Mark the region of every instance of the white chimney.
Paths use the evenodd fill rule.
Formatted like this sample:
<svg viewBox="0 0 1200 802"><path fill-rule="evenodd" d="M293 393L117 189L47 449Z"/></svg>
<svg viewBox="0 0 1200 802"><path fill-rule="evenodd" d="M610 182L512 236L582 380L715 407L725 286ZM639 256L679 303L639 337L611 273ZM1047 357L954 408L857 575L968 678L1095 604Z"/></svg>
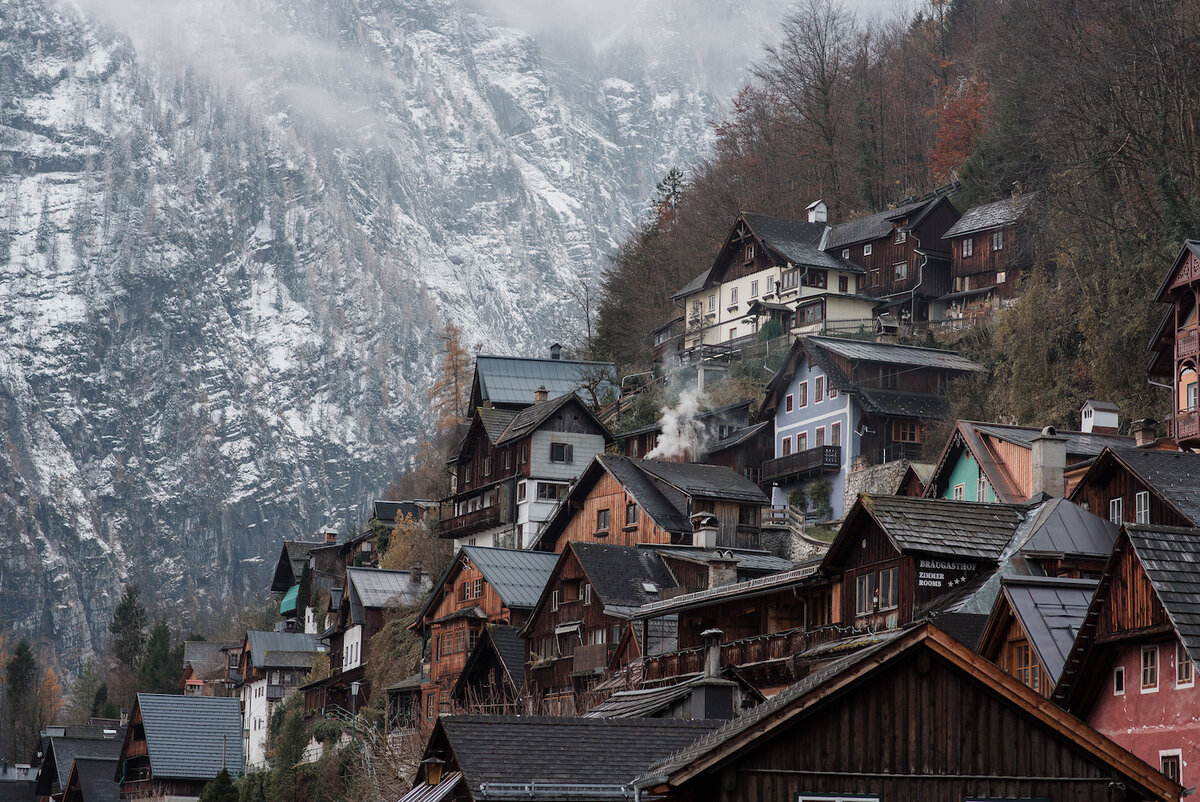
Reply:
<svg viewBox="0 0 1200 802"><path fill-rule="evenodd" d="M691 516L693 528L693 546L708 549L715 549L717 544L718 522L716 517L710 513L699 513Z"/></svg>
<svg viewBox="0 0 1200 802"><path fill-rule="evenodd" d="M1119 407L1113 403L1089 399L1081 408L1081 431L1085 433L1110 434L1118 434L1119 420Z"/></svg>
<svg viewBox="0 0 1200 802"><path fill-rule="evenodd" d="M1066 438L1058 436L1053 426L1047 426L1032 441L1032 479L1031 494L1036 495L1043 492L1052 497L1061 498L1065 496Z"/></svg>
<svg viewBox="0 0 1200 802"><path fill-rule="evenodd" d="M823 200L818 200L807 207L807 218L809 223L827 223L827 207Z"/></svg>
<svg viewBox="0 0 1200 802"><path fill-rule="evenodd" d="M720 641L723 631L716 628L704 630L701 634L704 647L704 676L708 679L715 679L719 677L721 672L721 654Z"/></svg>

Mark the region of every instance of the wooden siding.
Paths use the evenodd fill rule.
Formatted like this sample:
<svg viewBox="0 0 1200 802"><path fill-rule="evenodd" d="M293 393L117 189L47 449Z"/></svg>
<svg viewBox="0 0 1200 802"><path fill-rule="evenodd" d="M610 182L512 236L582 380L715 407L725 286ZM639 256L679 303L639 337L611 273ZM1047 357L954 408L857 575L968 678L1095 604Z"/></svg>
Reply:
<svg viewBox="0 0 1200 802"><path fill-rule="evenodd" d="M1092 513L1108 520L1110 500L1119 496L1123 498L1122 509L1124 523L1134 523L1136 514L1136 493L1142 491L1150 491L1149 524L1190 527L1200 522L1191 522L1174 510L1134 474L1114 461L1104 470L1079 483L1072 492L1071 500L1082 505Z"/></svg>
<svg viewBox="0 0 1200 802"><path fill-rule="evenodd" d="M1009 442L984 435L982 438L1008 474L1009 479L1013 482L1022 500L1027 499L1032 495L1032 453L1030 449L1019 446Z"/></svg>
<svg viewBox="0 0 1200 802"><path fill-rule="evenodd" d="M1107 602L1102 607L1097 625L1096 635L1098 639L1129 632L1170 625L1169 620L1134 552L1127 540L1123 540L1124 547L1117 560L1107 592Z"/></svg>
<svg viewBox="0 0 1200 802"><path fill-rule="evenodd" d="M992 241L993 229L953 238L950 243L951 261L951 273L957 290L958 279L969 278L970 290L995 284L999 297L1006 299L1016 297L1017 278L1021 272L1032 264L1032 244L1028 231L1019 226L1009 226L1002 229L1004 246L998 251L993 248ZM973 254L966 257L962 256L963 244L966 239L973 239ZM1005 282L998 282L998 272L1006 272Z"/></svg>
<svg viewBox="0 0 1200 802"><path fill-rule="evenodd" d="M679 789L673 789L669 799L702 802L793 802L797 793L878 795L883 800L922 800L926 802L961 802L964 798L1051 799L1061 802L1083 802L1128 798L1108 794L1114 771L1030 716L939 659L918 654L898 662L881 675L836 696L793 726L779 728L768 741L746 750L712 774L701 774Z"/></svg>
<svg viewBox="0 0 1200 802"><path fill-rule="evenodd" d="M641 543L658 544L668 544L672 542L671 534L658 527L644 509L639 509L637 525L633 527L624 527L626 504L634 501L612 475L605 472L583 501L582 507L573 510L569 521L555 544L555 551L562 554L568 542L575 541L631 546ZM607 535L599 535L596 530L597 514L602 509L609 509L609 529Z"/></svg>

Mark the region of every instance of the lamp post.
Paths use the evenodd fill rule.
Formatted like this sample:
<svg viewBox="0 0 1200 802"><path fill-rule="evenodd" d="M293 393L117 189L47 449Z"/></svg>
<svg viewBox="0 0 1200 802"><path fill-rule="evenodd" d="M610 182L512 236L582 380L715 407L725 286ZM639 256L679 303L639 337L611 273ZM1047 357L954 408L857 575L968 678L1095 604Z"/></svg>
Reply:
<svg viewBox="0 0 1200 802"><path fill-rule="evenodd" d="M352 708L352 729L356 734L357 728L357 697L362 683L358 681L354 681L350 683L351 702Z"/></svg>

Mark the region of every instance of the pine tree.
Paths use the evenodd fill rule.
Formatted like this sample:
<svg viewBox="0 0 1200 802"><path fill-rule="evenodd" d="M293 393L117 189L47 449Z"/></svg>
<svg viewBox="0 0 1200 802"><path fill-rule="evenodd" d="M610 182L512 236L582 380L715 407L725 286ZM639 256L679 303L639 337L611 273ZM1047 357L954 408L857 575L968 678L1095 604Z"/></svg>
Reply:
<svg viewBox="0 0 1200 802"><path fill-rule="evenodd" d="M146 641L147 616L146 611L140 600L140 590L136 584L129 584L125 588L122 598L115 609L109 630L113 637L113 650L118 661L131 670L136 670L140 665Z"/></svg>
<svg viewBox="0 0 1200 802"><path fill-rule="evenodd" d="M5 673L5 707L8 723L8 759L14 763L28 761L40 732L40 722L36 721L37 664L28 639L21 639L6 666Z"/></svg>
<svg viewBox="0 0 1200 802"><path fill-rule="evenodd" d="M89 718L94 715L96 697L101 687L98 673L92 660L88 659L71 685L67 707L67 723L80 725L86 724Z"/></svg>
<svg viewBox="0 0 1200 802"><path fill-rule="evenodd" d="M177 689L179 669L171 643L171 634L165 619L159 619L151 631L146 644L146 650L138 670L140 690L145 693L174 693Z"/></svg>
<svg viewBox="0 0 1200 802"><path fill-rule="evenodd" d="M223 767L213 779L203 787L199 798L200 802L238 802L239 794L227 769Z"/></svg>
<svg viewBox="0 0 1200 802"><path fill-rule="evenodd" d="M471 360L461 341L462 330L451 321L447 321L442 330L444 349L442 375L430 390L429 397L437 417L436 426L439 431L445 433L451 431L459 423L467 418L468 394L470 390Z"/></svg>

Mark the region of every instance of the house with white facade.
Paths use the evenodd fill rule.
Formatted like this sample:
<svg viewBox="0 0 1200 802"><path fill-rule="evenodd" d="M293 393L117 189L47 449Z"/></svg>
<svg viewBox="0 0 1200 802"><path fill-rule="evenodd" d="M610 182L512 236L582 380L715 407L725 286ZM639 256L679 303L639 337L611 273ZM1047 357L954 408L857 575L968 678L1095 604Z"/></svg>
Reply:
<svg viewBox="0 0 1200 802"><path fill-rule="evenodd" d="M239 689L242 713L243 754L248 768L265 767L268 724L275 706L304 682L318 654L325 651L314 635L297 632L248 631L242 646L240 661L241 683Z"/></svg>
<svg viewBox="0 0 1200 802"><path fill-rule="evenodd" d="M946 392L954 379L984 372L983 367L950 351L820 336L800 337L769 387L758 417L775 419L775 457L763 463L761 478L776 508L788 505L794 491L802 491L813 483L828 482L828 506L819 517L841 519L846 476L856 467L919 457L927 423L946 416ZM808 502L792 506L810 507Z"/></svg>

